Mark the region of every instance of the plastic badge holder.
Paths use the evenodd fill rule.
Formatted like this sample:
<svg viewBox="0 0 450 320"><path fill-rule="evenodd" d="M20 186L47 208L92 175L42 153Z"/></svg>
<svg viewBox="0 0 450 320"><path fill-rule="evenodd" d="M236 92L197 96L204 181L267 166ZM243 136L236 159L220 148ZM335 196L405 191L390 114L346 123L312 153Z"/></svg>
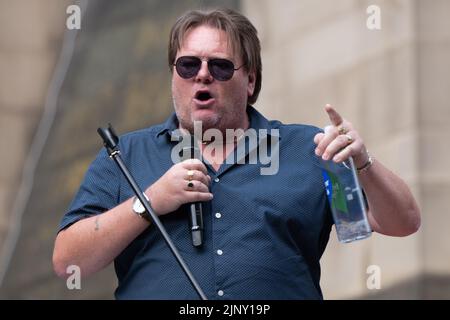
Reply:
<svg viewBox="0 0 450 320"><path fill-rule="evenodd" d="M332 212L338 239L341 243L346 243L367 238L370 236L372 231L368 222L365 204L353 160L350 156L348 160L342 163L336 163L332 161L326 161L319 158L319 164L321 168L328 199Z"/></svg>

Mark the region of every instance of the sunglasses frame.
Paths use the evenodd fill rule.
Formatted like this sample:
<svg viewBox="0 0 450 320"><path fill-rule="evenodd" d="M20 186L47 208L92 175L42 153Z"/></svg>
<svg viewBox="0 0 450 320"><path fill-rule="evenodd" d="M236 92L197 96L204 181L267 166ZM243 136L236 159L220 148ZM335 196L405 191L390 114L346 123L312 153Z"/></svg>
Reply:
<svg viewBox="0 0 450 320"><path fill-rule="evenodd" d="M196 56L182 56L177 58L173 66L175 66L176 71L179 76L184 79L190 79L198 75L198 73L201 69L203 61L207 61L208 69L209 72L214 79L220 81L229 81L233 76L235 71L239 70L240 69L246 65L244 64L237 68L234 68L234 63L230 60L223 58L212 58L202 59ZM192 76L188 77L183 76L179 71L179 67L178 64L181 58L188 58L195 59L200 62L198 69ZM230 64L232 67L233 72L231 73L230 77L222 78L224 77L219 77L212 67L211 62L215 62L213 61L224 61Z"/></svg>

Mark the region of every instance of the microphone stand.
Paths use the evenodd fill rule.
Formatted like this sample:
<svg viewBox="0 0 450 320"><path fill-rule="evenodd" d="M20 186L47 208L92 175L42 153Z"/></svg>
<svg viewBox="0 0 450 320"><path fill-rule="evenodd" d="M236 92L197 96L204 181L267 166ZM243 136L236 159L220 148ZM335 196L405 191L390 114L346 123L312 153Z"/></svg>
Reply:
<svg viewBox="0 0 450 320"><path fill-rule="evenodd" d="M98 128L97 132L103 140L105 148L106 148L109 155L116 163L124 175L137 197L146 209L146 214L149 214L152 220L155 224L182 269L188 278L197 293L202 300L207 300L206 296L191 272L176 248L171 239L160 220L151 207L151 205L145 197L143 192L139 187L124 163L120 155L120 151L118 147L119 138L115 133L110 123L108 128Z"/></svg>

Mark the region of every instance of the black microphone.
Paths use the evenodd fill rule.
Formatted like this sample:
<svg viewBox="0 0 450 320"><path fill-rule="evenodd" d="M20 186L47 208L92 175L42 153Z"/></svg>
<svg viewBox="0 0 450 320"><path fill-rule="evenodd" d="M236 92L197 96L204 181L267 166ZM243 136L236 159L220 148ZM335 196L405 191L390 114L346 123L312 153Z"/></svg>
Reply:
<svg viewBox="0 0 450 320"><path fill-rule="evenodd" d="M196 202L188 204L189 210L189 225L191 232L192 239L192 243L194 247L198 247L202 246L203 242L203 223L202 202ZM190 159L197 159L201 160L200 150L197 146L194 135L182 137L185 139L190 139L188 146L182 149L183 154L182 158L183 160Z"/></svg>

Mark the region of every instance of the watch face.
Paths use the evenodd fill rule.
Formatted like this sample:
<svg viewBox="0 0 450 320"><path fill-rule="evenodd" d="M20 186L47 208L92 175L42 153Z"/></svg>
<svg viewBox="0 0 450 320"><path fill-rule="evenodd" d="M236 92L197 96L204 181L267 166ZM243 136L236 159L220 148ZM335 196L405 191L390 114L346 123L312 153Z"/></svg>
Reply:
<svg viewBox="0 0 450 320"><path fill-rule="evenodd" d="M142 204L139 199L135 198L133 205L133 209L136 213L140 214L144 213L145 209L143 205Z"/></svg>

